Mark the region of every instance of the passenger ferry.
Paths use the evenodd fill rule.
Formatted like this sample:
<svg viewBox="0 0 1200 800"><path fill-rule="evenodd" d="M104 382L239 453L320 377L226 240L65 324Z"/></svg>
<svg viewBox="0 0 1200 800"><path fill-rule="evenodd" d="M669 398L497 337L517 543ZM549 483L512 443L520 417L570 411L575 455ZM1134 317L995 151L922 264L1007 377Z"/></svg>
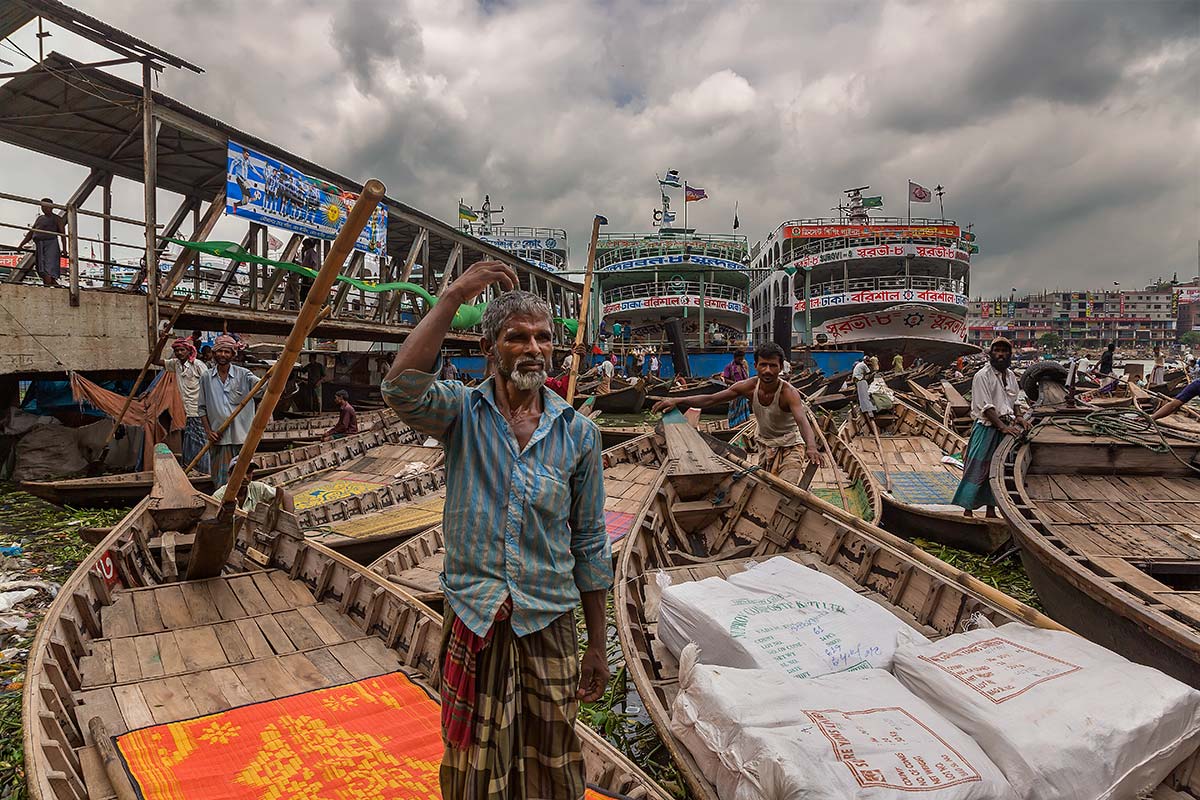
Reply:
<svg viewBox="0 0 1200 800"><path fill-rule="evenodd" d="M753 252L749 271L757 279L750 296L755 341L771 339L774 308L791 306L792 325L801 343L865 351L887 363L899 352L909 364L916 358L942 364L980 349L967 343L967 299L973 234L950 219L871 217L863 203L862 188L850 190L844 218L791 219L780 224Z"/></svg>
<svg viewBox="0 0 1200 800"><path fill-rule="evenodd" d="M618 352L640 349L664 353L670 351L672 330L677 331L688 350L691 375L708 375L721 370L728 362L732 348L747 346L750 318L748 301L749 279L747 272L748 253L746 236L726 234L702 234L691 228L663 227L654 232L601 234L597 242L593 284L610 348Z"/></svg>
<svg viewBox="0 0 1200 800"><path fill-rule="evenodd" d="M566 271L569 259L569 248L566 230L544 227L506 226L503 220L495 218L504 211L503 206L493 209L489 195L485 195L484 201L477 212L460 201L460 224L465 232L490 244L513 254L529 263L548 271L557 273Z"/></svg>

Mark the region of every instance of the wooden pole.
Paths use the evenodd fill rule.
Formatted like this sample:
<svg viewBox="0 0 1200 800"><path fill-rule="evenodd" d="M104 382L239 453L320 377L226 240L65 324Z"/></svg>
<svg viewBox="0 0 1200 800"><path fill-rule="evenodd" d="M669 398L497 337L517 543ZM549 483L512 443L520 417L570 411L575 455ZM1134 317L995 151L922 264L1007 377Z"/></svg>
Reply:
<svg viewBox="0 0 1200 800"><path fill-rule="evenodd" d="M900 551L923 566L959 585L1031 626L1060 630L1069 630L1060 624L964 571L951 566L910 542L894 535L768 472L757 470L754 475L781 492L800 499L812 509L853 529L889 548ZM755 466L731 453L722 457L744 470L753 470Z"/></svg>
<svg viewBox="0 0 1200 800"><path fill-rule="evenodd" d="M147 272L147 325L149 347L154 348L158 329L159 317L158 299L159 279L157 251L156 199L157 171L156 121L153 114L152 65L147 59L143 62L142 103L142 116L144 208L145 260Z"/></svg>
<svg viewBox="0 0 1200 800"><path fill-rule="evenodd" d="M576 350L585 341L597 244L599 231L602 221L602 217L598 215L594 218L585 271L584 281L581 296L580 314L575 339L575 346ZM572 360L572 367L570 372L566 397L566 402L572 405L575 394L578 375L582 357L576 353Z"/></svg>
<svg viewBox="0 0 1200 800"><path fill-rule="evenodd" d="M267 383L272 374L282 361L281 359L276 361L226 418L215 432L218 439L232 423L233 421ZM211 449L213 443L211 438L184 469L185 473L191 471L205 454ZM331 310L330 306L324 306L313 324L314 328L330 315Z"/></svg>
<svg viewBox="0 0 1200 800"><path fill-rule="evenodd" d="M281 369L272 374L226 486L220 512L215 520L203 520L198 524L187 576L188 580L211 578L219 574L229 557L235 543L234 517L239 490L248 473L251 460L286 383L287 373ZM367 182L328 252L321 268L289 334L279 361L289 364L294 363L299 355L309 331L313 327L343 264L353 251L355 243L386 191L382 183L373 179Z"/></svg>
<svg viewBox="0 0 1200 800"><path fill-rule="evenodd" d="M835 457L823 430L811 408L805 404L805 410L814 429L814 433L819 439L830 461L830 466L841 498L843 510L850 511L847 497L842 485L842 480L839 474L839 468L835 461Z"/></svg>

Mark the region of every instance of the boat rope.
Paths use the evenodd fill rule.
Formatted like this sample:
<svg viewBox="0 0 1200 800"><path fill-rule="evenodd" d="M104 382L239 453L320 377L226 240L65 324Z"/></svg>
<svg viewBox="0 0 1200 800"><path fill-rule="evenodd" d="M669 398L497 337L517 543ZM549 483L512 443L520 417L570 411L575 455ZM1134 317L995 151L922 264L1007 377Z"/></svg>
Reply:
<svg viewBox="0 0 1200 800"><path fill-rule="evenodd" d="M1081 416L1069 415L1050 415L1039 422L1028 432L1027 437L1032 437L1033 432L1043 427L1053 427L1077 436L1102 436L1145 448L1155 453L1168 454L1193 471L1200 473L1200 465L1188 461L1178 454L1168 440L1162 428L1145 412L1137 408L1099 410Z"/></svg>

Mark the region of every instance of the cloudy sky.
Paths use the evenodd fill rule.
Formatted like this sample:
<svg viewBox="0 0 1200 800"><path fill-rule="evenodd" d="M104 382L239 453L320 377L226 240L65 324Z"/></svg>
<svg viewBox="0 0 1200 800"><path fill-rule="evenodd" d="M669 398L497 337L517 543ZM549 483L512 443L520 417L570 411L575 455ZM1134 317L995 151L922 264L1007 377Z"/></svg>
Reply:
<svg viewBox="0 0 1200 800"><path fill-rule="evenodd" d="M356 178L380 177L393 196L450 221L460 196L477 201L487 191L507 206L508 223L567 227L576 264L582 264L592 213L606 213L613 231L647 230L658 195L654 174L673 167L712 197L689 207L689 221L702 231L729 232L737 200L743 232L755 243L786 219L829 215L845 188L867 184L884 196L888 213L904 216L906 179L946 186L946 215L976 226L982 251L974 263L972 293L1141 284L1157 276L1196 275L1200 232L1200 0L1026 0L951 2L786 2L507 0L68 0L73 4L203 66L206 74L165 73L161 89L221 119ZM69 192L75 174L0 146L0 168L8 190L36 192L50 179ZM59 34L50 45L78 57L78 44ZM29 30L16 37L29 48Z"/></svg>

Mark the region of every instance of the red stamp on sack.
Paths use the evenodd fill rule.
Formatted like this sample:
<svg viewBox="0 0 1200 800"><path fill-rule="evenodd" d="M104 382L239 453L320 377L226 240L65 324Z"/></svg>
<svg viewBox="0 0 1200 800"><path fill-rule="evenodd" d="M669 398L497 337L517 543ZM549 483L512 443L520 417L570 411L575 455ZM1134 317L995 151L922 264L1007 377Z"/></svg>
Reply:
<svg viewBox="0 0 1200 800"><path fill-rule="evenodd" d="M931 656L921 655L920 659L944 671L995 704L1006 702L1026 692L1037 685L1079 671L1082 667L1002 638L995 637L962 647L956 650Z"/></svg>

